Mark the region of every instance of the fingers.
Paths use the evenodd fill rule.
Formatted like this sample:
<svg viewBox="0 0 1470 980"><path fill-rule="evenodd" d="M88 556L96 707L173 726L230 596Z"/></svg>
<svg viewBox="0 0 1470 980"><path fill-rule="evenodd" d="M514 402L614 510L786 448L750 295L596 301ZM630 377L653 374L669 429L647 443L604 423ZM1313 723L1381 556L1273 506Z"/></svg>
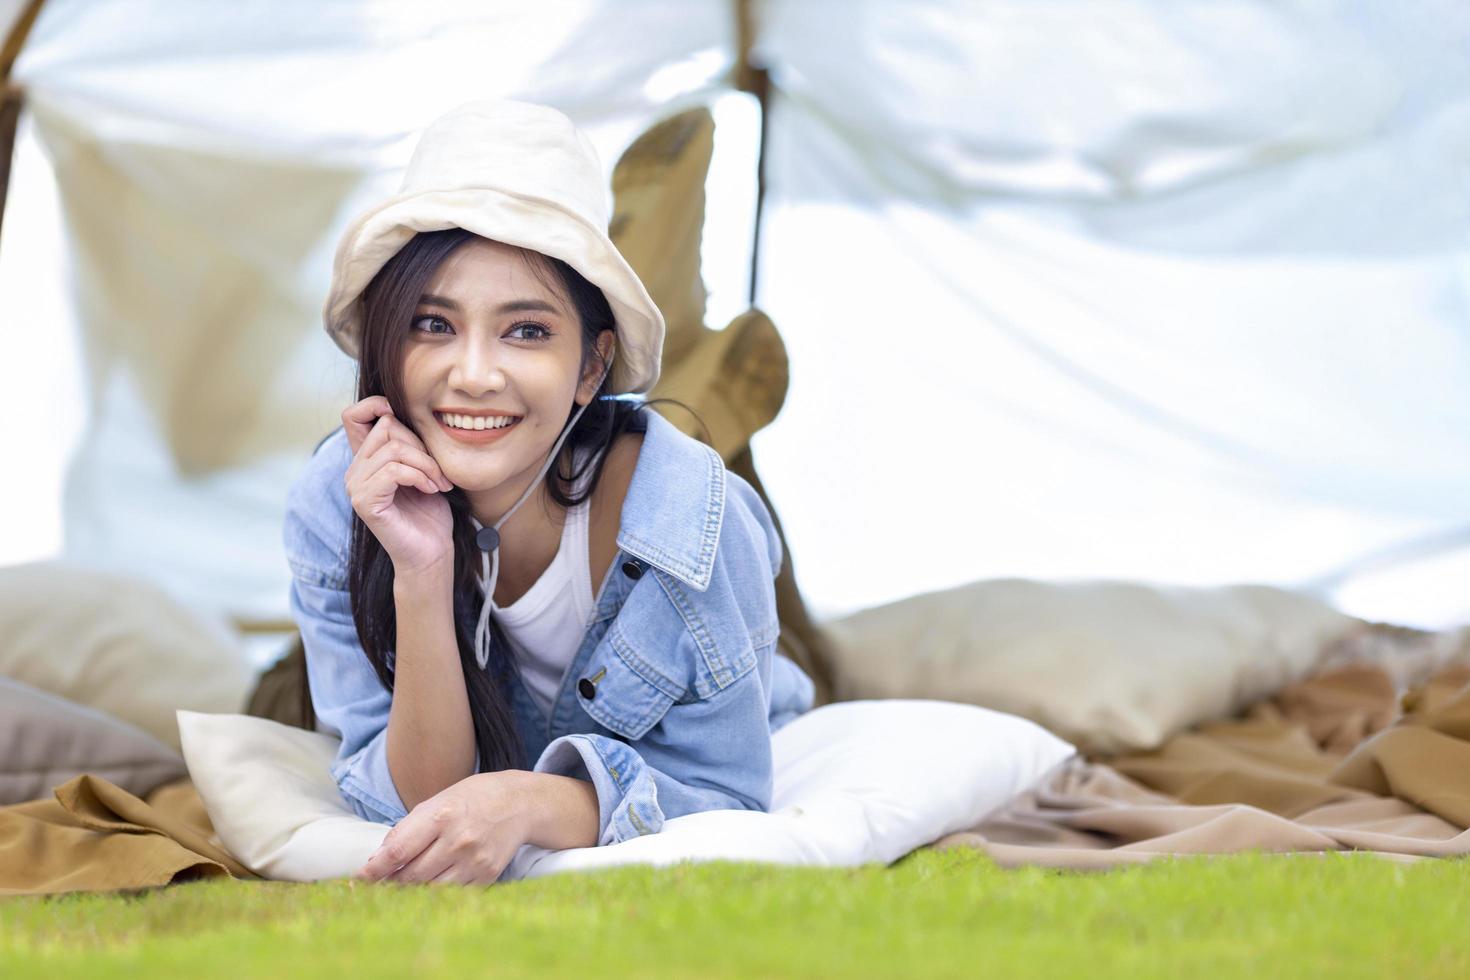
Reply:
<svg viewBox="0 0 1470 980"><path fill-rule="evenodd" d="M427 882L432 885L455 884L492 884L498 881L504 870L504 866L494 865L478 865L464 861L459 861L446 868Z"/></svg>
<svg viewBox="0 0 1470 980"><path fill-rule="evenodd" d="M426 450L425 444L415 432L396 417L386 396L371 396L355 403L343 411L342 416L344 428L347 432L350 446L355 455L361 451L363 445L370 435L379 426L386 426L389 437L404 441L421 450Z"/></svg>
<svg viewBox="0 0 1470 980"><path fill-rule="evenodd" d="M379 395L362 399L348 406L342 413L342 420L352 452L355 456L379 417L392 414L391 406L386 396Z"/></svg>
<svg viewBox="0 0 1470 980"><path fill-rule="evenodd" d="M378 479L389 481L393 487L412 486L427 495L439 493L440 489L421 469L406 463L388 461L378 472Z"/></svg>
<svg viewBox="0 0 1470 980"><path fill-rule="evenodd" d="M357 419L374 418L371 422L353 420L349 429L349 443L354 439L354 430L357 437L353 465L363 460L369 460L385 445L405 445L417 454L411 459L398 458L415 466L424 472L435 486L424 490L428 493L450 491L455 486L444 474L417 435L393 415L386 399L381 396L374 396L355 404L343 413L344 427L348 426L349 415L355 413ZM372 473L376 464L370 464L365 471ZM370 416L368 412L380 412L385 414Z"/></svg>
<svg viewBox="0 0 1470 980"><path fill-rule="evenodd" d="M397 440L387 442L367 457L365 465L371 470L395 461L411 467L425 478L428 487L415 483L427 493L446 492L452 489L453 485L443 473L434 459L428 453ZM368 448L369 442L365 441L364 448Z"/></svg>
<svg viewBox="0 0 1470 980"><path fill-rule="evenodd" d="M368 438L363 439L363 444L357 447L357 452L347 469L362 463L359 469L366 469L372 473L372 454L379 450L392 442L392 416L382 416L368 431Z"/></svg>
<svg viewBox="0 0 1470 980"><path fill-rule="evenodd" d="M392 500L400 486L413 486L427 494L439 492L440 486L436 485L423 470L396 459L400 455L394 446L405 446L388 440L388 420L386 415L375 424L347 469L344 478L353 507L361 514L363 502ZM377 458L378 453L387 453L381 459Z"/></svg>
<svg viewBox="0 0 1470 980"><path fill-rule="evenodd" d="M363 880L379 880L421 855L439 836L439 827L424 814L415 815L418 808L414 809L387 833L382 843L354 877Z"/></svg>
<svg viewBox="0 0 1470 980"><path fill-rule="evenodd" d="M462 846L450 849L451 859L444 868L431 877L420 879L432 884L492 884L498 881L514 857L519 845L508 839L497 841L462 842Z"/></svg>
<svg viewBox="0 0 1470 980"><path fill-rule="evenodd" d="M404 883L427 882L452 871L456 861L455 849L450 847L442 836L437 838L417 856L399 868L388 873L382 880Z"/></svg>
<svg viewBox="0 0 1470 980"><path fill-rule="evenodd" d="M476 885L488 885L498 883L509 862L476 860L464 855L446 857L447 865L432 875L428 871L440 863L438 858L430 859L427 853L421 856L423 862L421 871L417 860L381 878L368 878L360 872L353 876L354 880L366 880L381 884Z"/></svg>

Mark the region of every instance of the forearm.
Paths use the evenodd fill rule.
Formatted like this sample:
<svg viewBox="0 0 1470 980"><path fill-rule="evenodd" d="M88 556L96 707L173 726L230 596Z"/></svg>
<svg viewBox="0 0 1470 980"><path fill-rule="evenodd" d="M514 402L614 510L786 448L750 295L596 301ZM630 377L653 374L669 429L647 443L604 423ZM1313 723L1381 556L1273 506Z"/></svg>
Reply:
<svg viewBox="0 0 1470 980"><path fill-rule="evenodd" d="M596 846L598 842L599 818L599 802L593 785L585 780L556 774L527 772L530 810L525 842L553 850Z"/></svg>
<svg viewBox="0 0 1470 980"><path fill-rule="evenodd" d="M387 755L389 769L402 802L407 809L474 773L476 753L473 724L453 624L452 577L446 569L430 573L395 577L394 596L396 615L395 681L388 724Z"/></svg>

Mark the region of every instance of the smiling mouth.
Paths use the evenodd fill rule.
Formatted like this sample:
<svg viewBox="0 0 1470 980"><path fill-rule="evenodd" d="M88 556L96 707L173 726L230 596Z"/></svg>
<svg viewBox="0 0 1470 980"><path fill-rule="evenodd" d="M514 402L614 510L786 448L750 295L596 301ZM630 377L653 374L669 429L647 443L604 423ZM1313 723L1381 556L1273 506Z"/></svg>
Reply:
<svg viewBox="0 0 1470 980"><path fill-rule="evenodd" d="M496 417L496 421L507 418L510 420L497 425L490 424L491 419L485 419L483 428L461 428L467 417L450 413L444 416L435 411L434 416L441 430L450 438L462 443L479 445L494 442L507 437L518 427L521 417L516 416L504 417ZM480 420L472 418L471 424Z"/></svg>
<svg viewBox="0 0 1470 980"><path fill-rule="evenodd" d="M460 431L472 432L513 427L522 418L518 416L472 416L453 413L445 413L433 412L434 416L443 426Z"/></svg>

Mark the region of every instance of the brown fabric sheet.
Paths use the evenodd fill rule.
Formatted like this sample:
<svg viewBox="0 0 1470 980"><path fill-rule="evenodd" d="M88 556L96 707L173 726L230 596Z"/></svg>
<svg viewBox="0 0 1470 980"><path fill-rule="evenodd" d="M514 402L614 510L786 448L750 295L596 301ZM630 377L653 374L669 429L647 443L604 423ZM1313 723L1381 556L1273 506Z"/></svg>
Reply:
<svg viewBox="0 0 1470 980"><path fill-rule="evenodd" d="M259 879L221 847L193 783L187 777L161 784L141 799L100 777L84 773L54 788L54 799L41 799L0 807L0 895L51 894L78 891L112 891L144 888L215 876Z"/></svg>
<svg viewBox="0 0 1470 980"><path fill-rule="evenodd" d="M1182 854L1216 854L1255 850L1278 852L1363 850L1405 861L1470 852L1470 664L1446 665L1418 684L1395 662L1337 664L1257 705L1241 719L1203 725L1177 736L1153 752L1101 759L1071 758L1035 787L972 829L941 837L931 848L975 847L1007 867L1030 864L1076 868L1102 868Z"/></svg>

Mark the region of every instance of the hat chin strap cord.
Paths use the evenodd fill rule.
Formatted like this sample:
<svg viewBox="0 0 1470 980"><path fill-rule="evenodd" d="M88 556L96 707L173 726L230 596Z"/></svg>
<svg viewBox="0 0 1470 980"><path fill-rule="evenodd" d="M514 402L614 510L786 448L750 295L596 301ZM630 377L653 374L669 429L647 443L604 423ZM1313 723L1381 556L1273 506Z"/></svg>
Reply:
<svg viewBox="0 0 1470 980"><path fill-rule="evenodd" d="M536 477L530 483L515 504L491 527L485 528L471 512L470 519L476 529L475 542L482 552L482 573L478 578L485 591L475 633L475 649L478 666L484 671L488 663L490 643L490 631L489 622L494 590L498 579L499 563L500 528L530 496L553 463L560 448L582 414L598 398L594 397L580 407L558 437ZM606 377L611 368L614 351L602 376Z"/></svg>

